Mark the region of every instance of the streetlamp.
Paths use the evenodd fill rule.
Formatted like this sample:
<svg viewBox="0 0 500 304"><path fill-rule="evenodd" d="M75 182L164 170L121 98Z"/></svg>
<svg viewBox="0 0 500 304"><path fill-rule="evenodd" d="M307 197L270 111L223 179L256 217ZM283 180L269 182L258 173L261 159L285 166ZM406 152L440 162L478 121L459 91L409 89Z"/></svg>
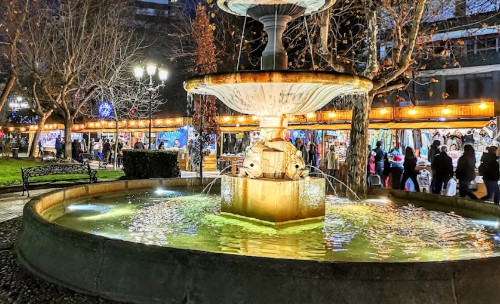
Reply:
<svg viewBox="0 0 500 304"><path fill-rule="evenodd" d="M134 75L139 82L144 76L145 70L149 78L149 82L147 85L147 91L150 92L149 107L149 133L148 140L149 144L148 149L151 150L152 146L151 136L152 130L152 102L154 94L158 91L160 87L163 87L168 77L168 71L161 68L157 69L157 66L154 64L149 64L144 68L143 66L134 68ZM160 82L157 86L152 78L158 73L158 78Z"/></svg>

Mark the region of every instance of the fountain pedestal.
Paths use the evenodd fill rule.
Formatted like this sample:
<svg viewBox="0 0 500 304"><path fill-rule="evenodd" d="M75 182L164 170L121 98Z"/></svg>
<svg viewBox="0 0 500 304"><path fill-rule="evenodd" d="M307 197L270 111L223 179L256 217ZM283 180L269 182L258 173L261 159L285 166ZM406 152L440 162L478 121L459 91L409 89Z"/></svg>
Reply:
<svg viewBox="0 0 500 304"><path fill-rule="evenodd" d="M222 201L221 210L225 212L276 223L304 219L314 217L324 216L325 212L325 179L321 178L308 178L297 180L275 179L253 179L236 176L227 175L222 177L221 190Z"/></svg>

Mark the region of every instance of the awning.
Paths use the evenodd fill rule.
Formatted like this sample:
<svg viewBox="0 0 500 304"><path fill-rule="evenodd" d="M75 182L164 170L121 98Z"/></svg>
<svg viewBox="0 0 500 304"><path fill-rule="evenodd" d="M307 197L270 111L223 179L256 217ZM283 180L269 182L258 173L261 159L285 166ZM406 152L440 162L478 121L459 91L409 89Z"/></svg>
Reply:
<svg viewBox="0 0 500 304"><path fill-rule="evenodd" d="M481 128L487 126L492 120L475 120L473 121L450 121L436 122L438 121L430 122L398 122L376 123L372 123L369 125L369 129L449 129L472 128ZM309 125L290 125L287 129L298 130L351 130L351 124L311 124Z"/></svg>

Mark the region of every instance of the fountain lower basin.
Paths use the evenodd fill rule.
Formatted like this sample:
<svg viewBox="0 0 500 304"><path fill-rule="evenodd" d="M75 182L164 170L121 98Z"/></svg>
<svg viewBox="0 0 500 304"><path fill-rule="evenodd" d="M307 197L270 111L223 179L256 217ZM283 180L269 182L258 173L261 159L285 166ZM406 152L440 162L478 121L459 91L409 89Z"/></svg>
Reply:
<svg viewBox="0 0 500 304"><path fill-rule="evenodd" d="M345 302L362 303L442 302L485 303L495 302L500 295L497 285L500 280L500 258L495 255L486 258L446 261L418 262L368 262L328 261L231 254L142 244L70 229L47 221L41 214L48 210L65 209L75 198L90 196L107 196L114 192L176 187L193 187L197 181L186 179L127 181L80 186L54 192L35 199L26 205L24 212L24 223L18 239L17 249L20 263L34 273L46 279L76 290L113 299L137 303L176 303L183 302L206 303L275 303L279 302L300 303L326 303L338 298ZM500 216L500 211L497 206L454 198L437 197L429 194L409 194L397 191L392 194L410 199L437 201L452 208L458 207Z"/></svg>

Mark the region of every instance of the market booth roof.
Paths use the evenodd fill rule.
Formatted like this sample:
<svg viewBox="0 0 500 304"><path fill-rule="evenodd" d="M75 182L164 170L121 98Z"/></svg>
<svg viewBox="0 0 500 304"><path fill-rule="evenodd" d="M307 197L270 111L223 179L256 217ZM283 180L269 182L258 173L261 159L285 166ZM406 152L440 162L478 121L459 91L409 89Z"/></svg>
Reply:
<svg viewBox="0 0 500 304"><path fill-rule="evenodd" d="M500 108L496 102L482 102L480 103L422 106L389 108L391 107L377 108L372 108L370 112L370 129L413 129L480 128L489 123L493 117L500 115ZM320 130L347 130L351 128L352 110L333 110L329 111L312 112L302 115L293 115L288 117L289 129ZM237 132L258 130L260 117L256 115L239 115L235 116L220 116L218 119L222 132ZM163 131L171 131L192 124L192 119L187 117L153 119L151 123L154 132ZM73 125L73 132L116 132L116 122L100 120ZM123 120L118 123L121 132L143 132L147 130L149 124L149 120ZM36 125L18 127L8 126L0 129L6 132L18 131L24 133L33 133L38 129ZM64 130L64 126L60 124L46 124L43 131L48 132L56 130Z"/></svg>
<svg viewBox="0 0 500 304"><path fill-rule="evenodd" d="M369 129L449 129L472 128L481 128L491 123L491 120L468 120L470 121L428 122L398 122L376 123L369 123ZM289 125L287 129L298 130L351 130L351 124L314 124L302 125L296 124L298 125ZM251 129L256 131L257 128Z"/></svg>

